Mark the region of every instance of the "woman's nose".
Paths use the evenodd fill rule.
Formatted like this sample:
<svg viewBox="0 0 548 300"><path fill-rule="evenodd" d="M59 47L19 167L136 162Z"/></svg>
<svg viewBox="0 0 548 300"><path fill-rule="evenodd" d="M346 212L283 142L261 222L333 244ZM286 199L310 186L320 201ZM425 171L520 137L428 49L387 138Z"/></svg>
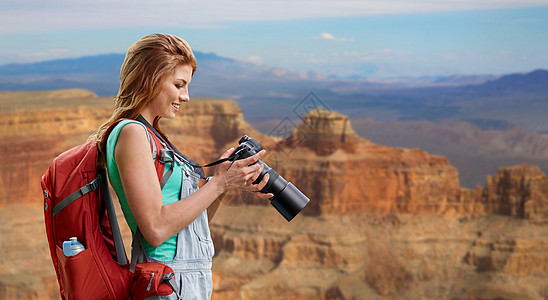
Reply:
<svg viewBox="0 0 548 300"><path fill-rule="evenodd" d="M189 100L189 95L187 90L184 91L179 94L179 97L180 101L184 102L188 102Z"/></svg>

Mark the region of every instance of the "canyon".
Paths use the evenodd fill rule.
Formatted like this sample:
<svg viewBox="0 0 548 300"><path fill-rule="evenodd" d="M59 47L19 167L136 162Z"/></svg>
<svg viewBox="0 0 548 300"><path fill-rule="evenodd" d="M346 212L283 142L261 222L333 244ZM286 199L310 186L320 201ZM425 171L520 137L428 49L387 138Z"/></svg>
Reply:
<svg viewBox="0 0 548 300"><path fill-rule="evenodd" d="M286 138L263 135L246 122L241 110L234 101L219 99L192 99L174 120L162 121L162 128L181 151L203 165L213 161L228 148L235 147L240 137L246 134L258 140L268 152L264 161L309 197L311 201L295 219L288 223L265 201L244 193L231 193L210 224L216 251L213 264L214 282L213 299L548 299L548 178L538 167L528 164L501 167L497 173L487 177L485 186L468 189L460 187L458 170L444 157L430 154L422 150L387 147L365 140L356 134L348 117L333 111L313 107ZM53 158L65 150L84 142L88 136L108 118L112 110L112 98L98 97L86 89L30 92L0 92L0 169L0 299L59 299L58 288L43 227L43 200L39 182ZM123 236L128 250L131 236L127 226L122 226ZM126 224L118 208L119 224Z"/></svg>
<svg viewBox="0 0 548 300"><path fill-rule="evenodd" d="M375 143L394 147L413 148L417 147L431 153L444 156L459 170L459 179L462 187L474 188L478 184L484 185L486 177L496 172L498 167L503 166L526 163L540 167L545 173L548 169L548 137L545 133L526 130L519 126L498 130L487 128L482 128L469 122L457 121L432 122L423 120L419 121L382 122L367 118L363 119L353 118L352 124L358 134ZM499 123L493 120L494 125Z"/></svg>

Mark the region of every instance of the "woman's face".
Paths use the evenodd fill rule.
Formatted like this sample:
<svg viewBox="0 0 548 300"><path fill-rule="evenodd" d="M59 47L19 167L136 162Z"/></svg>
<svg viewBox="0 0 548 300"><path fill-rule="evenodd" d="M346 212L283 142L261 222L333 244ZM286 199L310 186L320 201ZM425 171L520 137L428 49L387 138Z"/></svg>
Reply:
<svg viewBox="0 0 548 300"><path fill-rule="evenodd" d="M149 123L152 123L155 117L158 116L169 119L173 119L179 110L182 103L190 101L188 89L188 86L192 78L192 67L189 65L182 65L175 68L173 73L166 78L162 85L162 88L158 96L152 100L150 104L143 110L142 114Z"/></svg>

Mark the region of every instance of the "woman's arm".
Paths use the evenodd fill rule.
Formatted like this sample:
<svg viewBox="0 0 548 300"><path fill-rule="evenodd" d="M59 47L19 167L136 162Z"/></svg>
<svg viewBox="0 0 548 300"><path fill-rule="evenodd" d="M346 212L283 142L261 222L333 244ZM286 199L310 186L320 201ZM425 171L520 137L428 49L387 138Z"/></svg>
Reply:
<svg viewBox="0 0 548 300"><path fill-rule="evenodd" d="M140 124L130 123L123 127L119 135L114 154L128 204L145 239L153 246L157 246L187 226L194 220L218 198L226 191L239 188L245 188L251 191L259 191L258 185L249 185L248 182L252 182L259 176L261 168L258 164L252 164L264 155L264 151L245 159L236 161L229 170L226 163L219 166L216 170L213 179L183 201L178 201L169 205L163 206L161 190L153 160L150 159L150 145L144 128ZM270 194L261 194L265 197Z"/></svg>

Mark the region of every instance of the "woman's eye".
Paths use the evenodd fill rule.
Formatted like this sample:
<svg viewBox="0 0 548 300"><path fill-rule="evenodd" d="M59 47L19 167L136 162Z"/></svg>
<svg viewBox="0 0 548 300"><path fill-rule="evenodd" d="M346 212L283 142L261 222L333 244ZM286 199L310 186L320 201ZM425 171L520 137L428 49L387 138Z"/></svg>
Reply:
<svg viewBox="0 0 548 300"><path fill-rule="evenodd" d="M179 89L183 88L183 85L179 84L175 84L175 87Z"/></svg>

